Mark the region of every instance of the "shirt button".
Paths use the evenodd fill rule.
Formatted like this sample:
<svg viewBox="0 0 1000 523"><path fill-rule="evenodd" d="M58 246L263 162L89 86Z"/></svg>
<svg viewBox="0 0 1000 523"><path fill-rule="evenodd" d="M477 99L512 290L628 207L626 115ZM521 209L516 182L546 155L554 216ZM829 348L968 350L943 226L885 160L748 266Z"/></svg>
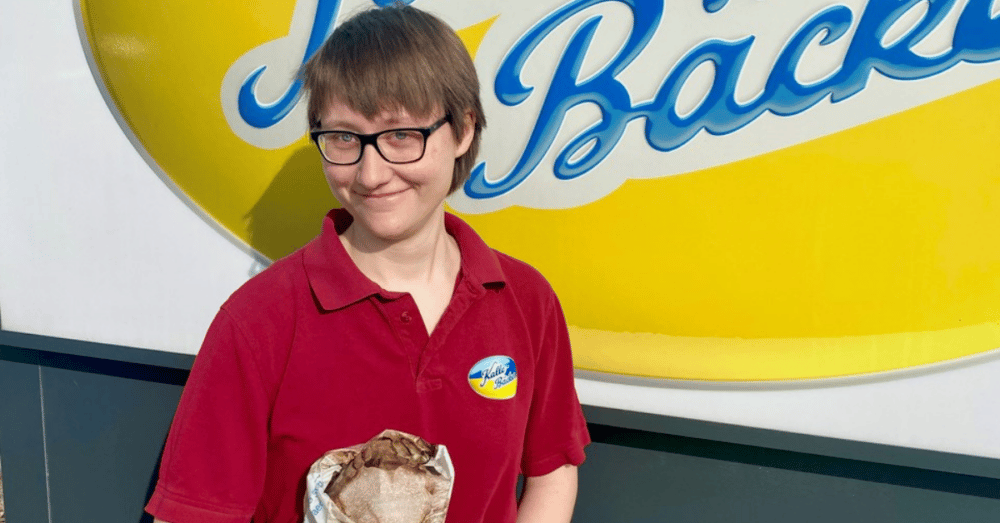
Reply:
<svg viewBox="0 0 1000 523"><path fill-rule="evenodd" d="M413 319L408 311L403 311L400 317L400 320L404 323L408 323Z"/></svg>

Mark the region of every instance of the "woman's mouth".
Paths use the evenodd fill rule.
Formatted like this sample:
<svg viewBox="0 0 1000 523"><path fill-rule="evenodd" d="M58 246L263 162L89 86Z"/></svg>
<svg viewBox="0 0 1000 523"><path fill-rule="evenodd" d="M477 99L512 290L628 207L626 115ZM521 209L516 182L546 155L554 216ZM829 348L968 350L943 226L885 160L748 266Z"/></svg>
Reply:
<svg viewBox="0 0 1000 523"><path fill-rule="evenodd" d="M357 193L362 197L366 199L376 199L385 198L399 194L405 191L407 189L400 189L402 190L386 192L370 193L362 194L364 193Z"/></svg>

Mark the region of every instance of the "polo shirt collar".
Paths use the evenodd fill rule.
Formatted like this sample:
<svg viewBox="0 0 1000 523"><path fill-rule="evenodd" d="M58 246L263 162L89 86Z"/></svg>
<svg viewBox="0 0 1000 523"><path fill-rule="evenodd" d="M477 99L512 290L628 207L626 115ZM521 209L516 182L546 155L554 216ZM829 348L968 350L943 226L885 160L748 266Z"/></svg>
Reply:
<svg viewBox="0 0 1000 523"><path fill-rule="evenodd" d="M304 247L303 262L308 282L320 306L326 310L337 310L373 295L381 295L391 300L400 295L385 290L365 276L357 267L344 248L338 236L352 223L353 217L344 209L333 209L324 218L320 235ZM456 216L445 213L445 230L455 238L461 253L461 280L466 280L480 290L484 287L505 284L506 280L496 253L486 244L470 226Z"/></svg>

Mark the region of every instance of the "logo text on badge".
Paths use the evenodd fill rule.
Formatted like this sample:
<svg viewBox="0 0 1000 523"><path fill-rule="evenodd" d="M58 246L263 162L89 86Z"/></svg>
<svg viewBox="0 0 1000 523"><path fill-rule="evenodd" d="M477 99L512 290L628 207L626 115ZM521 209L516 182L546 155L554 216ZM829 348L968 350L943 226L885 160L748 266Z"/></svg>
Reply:
<svg viewBox="0 0 1000 523"><path fill-rule="evenodd" d="M513 398L516 393L517 385L517 373L515 361L507 356L497 355L485 358L476 363L470 371L468 377L470 385L475 392L482 396L490 399L503 400Z"/></svg>

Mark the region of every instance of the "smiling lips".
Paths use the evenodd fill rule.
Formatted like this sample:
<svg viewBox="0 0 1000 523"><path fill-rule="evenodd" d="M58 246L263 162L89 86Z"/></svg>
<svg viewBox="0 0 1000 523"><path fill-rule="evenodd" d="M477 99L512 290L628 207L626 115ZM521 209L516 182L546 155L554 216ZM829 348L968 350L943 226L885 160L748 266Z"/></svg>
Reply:
<svg viewBox="0 0 1000 523"><path fill-rule="evenodd" d="M400 194L406 191L408 189L404 189L392 192L380 193L375 194L371 193L366 194L362 193L355 193L365 199L375 199L384 198Z"/></svg>

